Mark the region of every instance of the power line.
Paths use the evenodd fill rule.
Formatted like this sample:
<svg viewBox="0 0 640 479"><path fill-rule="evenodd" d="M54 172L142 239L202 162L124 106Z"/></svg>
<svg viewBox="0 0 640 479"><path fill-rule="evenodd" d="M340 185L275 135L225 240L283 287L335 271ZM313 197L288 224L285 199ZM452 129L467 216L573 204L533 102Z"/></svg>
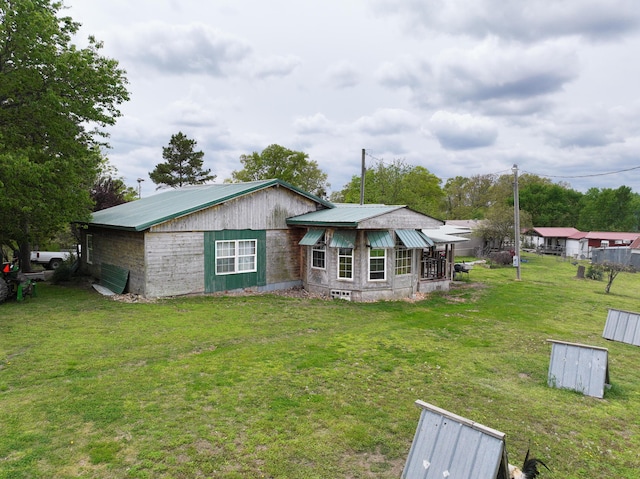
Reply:
<svg viewBox="0 0 640 479"><path fill-rule="evenodd" d="M584 178L604 176L616 174L640 169L640 166L634 166L634 167L613 171L599 173L580 175L554 175L542 174L521 170L521 173L525 173L542 177L567 179ZM366 151L366 156L384 165L389 166L392 164L382 159L377 157ZM505 173L511 173L510 168L493 173L488 174L498 176Z"/></svg>
<svg viewBox="0 0 640 479"><path fill-rule="evenodd" d="M574 178L582 178L603 176L615 174L640 169L640 166L636 166L629 168L620 170L601 173L582 175L565 176L557 175L550 175L540 174L529 172L524 172L526 173L544 177L555 178L565 178L569 179Z"/></svg>

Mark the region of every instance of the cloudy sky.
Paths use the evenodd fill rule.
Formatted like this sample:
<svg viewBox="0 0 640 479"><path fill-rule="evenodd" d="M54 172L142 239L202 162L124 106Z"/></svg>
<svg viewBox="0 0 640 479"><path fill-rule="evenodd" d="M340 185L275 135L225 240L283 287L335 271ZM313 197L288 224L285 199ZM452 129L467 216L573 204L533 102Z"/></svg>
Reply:
<svg viewBox="0 0 640 479"><path fill-rule="evenodd" d="M220 182L241 168L240 155L260 152L271 143L307 153L329 177L332 191L339 190L360 170L363 147L368 165L396 160L424 167L442 179L493 173L509 173L514 163L523 172L545 175L585 192L589 187L616 188L625 184L640 193L640 10L636 0L212 0L66 0L67 14L82 24L79 42L91 34L104 41L104 54L120 61L130 83L131 100L122 107L123 116L110 131L112 149L106 154L130 186L138 187L137 179L142 177L142 196L153 194L156 188L147 175L162 160L162 149L179 130L197 142L206 163Z"/></svg>

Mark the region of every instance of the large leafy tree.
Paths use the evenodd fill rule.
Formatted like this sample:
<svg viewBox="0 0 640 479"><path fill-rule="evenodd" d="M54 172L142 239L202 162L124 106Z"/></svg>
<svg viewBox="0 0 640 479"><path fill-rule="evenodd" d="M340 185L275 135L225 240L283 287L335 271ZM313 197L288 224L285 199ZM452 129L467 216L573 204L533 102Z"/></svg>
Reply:
<svg viewBox="0 0 640 479"><path fill-rule="evenodd" d="M61 16L62 2L47 0L0 0L0 185L1 237L7 242L19 245L23 268L28 271L30 243L46 241L71 222L88 218L91 208L90 188L97 174L100 158L92 153L98 145L106 145L104 127L114 124L120 114L119 105L128 99L125 74L116 61L101 55L102 44L90 36L87 47L81 48L71 43L80 25L67 16Z"/></svg>
<svg viewBox="0 0 640 479"><path fill-rule="evenodd" d="M241 155L240 159L243 169L232 172L232 178L225 181L232 182L242 182L272 179L280 179L287 182L296 187L320 197L325 197L329 186L327 180L328 176L319 167L316 161L310 160L307 153L292 150L276 144L272 144L264 149L261 153L255 152L249 155Z"/></svg>
<svg viewBox="0 0 640 479"><path fill-rule="evenodd" d="M365 175L364 202L369 203L400 204L405 205L417 211L437 217L441 217L444 211L443 207L444 195L440 186L441 180L431 173L425 167L408 165L402 160L395 160L388 164L380 161L372 168L367 169ZM332 200L350 203L359 203L361 183L359 176L354 176L348 184L340 191L332 194Z"/></svg>
<svg viewBox="0 0 640 479"><path fill-rule="evenodd" d="M622 186L616 189L604 188L590 188L581 199L579 221L577 228L583 231L639 231L640 197L627 186Z"/></svg>
<svg viewBox="0 0 640 479"><path fill-rule="evenodd" d="M488 175L475 175L471 177L465 177L459 176L448 179L443 189L445 198L446 217L450 219L482 219L493 202L491 194L493 185L495 181L494 175L486 174Z"/></svg>
<svg viewBox="0 0 640 479"><path fill-rule="evenodd" d="M570 188L566 185L554 183L546 179L536 177L536 179L529 178L533 175L524 175L519 190L519 198L521 210L527 211L530 215L534 226L555 227L565 227L570 226L575 227L578 223L580 207L581 193Z"/></svg>
<svg viewBox="0 0 640 479"><path fill-rule="evenodd" d="M157 164L155 168L149 175L152 181L160 188L166 186L175 188L190 185L204 184L208 181L213 181L217 175L211 175L211 169L203 169L203 162L204 152L195 150L197 143L194 139L189 139L184 133L180 132L172 135L168 146L163 148L163 158L167 161Z"/></svg>

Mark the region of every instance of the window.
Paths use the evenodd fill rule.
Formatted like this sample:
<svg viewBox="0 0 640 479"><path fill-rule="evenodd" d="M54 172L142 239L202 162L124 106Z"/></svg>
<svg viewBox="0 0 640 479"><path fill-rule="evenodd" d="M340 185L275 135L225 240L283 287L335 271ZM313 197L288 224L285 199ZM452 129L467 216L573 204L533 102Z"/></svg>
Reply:
<svg viewBox="0 0 640 479"><path fill-rule="evenodd" d="M324 233L316 244L312 248L312 268L319 269L326 269L326 249L325 238Z"/></svg>
<svg viewBox="0 0 640 479"><path fill-rule="evenodd" d="M369 249L369 281L380 281L386 279L386 249Z"/></svg>
<svg viewBox="0 0 640 479"><path fill-rule="evenodd" d="M216 241L216 274L221 275L228 274L254 272L258 269L256 260L257 250L257 240L231 240L229 241Z"/></svg>
<svg viewBox="0 0 640 479"><path fill-rule="evenodd" d="M86 237L86 260L88 264L93 264L93 235L91 234L87 234Z"/></svg>
<svg viewBox="0 0 640 479"><path fill-rule="evenodd" d="M398 275L410 274L412 271L412 250L405 248L401 243L397 243L395 251L395 274Z"/></svg>
<svg viewBox="0 0 640 479"><path fill-rule="evenodd" d="M350 280L353 279L353 248L338 248L338 279L346 279Z"/></svg>

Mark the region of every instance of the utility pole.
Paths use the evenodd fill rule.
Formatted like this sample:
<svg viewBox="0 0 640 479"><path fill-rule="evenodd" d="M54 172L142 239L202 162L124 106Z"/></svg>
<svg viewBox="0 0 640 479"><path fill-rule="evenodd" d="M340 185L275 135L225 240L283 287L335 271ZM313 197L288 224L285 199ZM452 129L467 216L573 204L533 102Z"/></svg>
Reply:
<svg viewBox="0 0 640 479"><path fill-rule="evenodd" d="M137 179L138 185L138 194L139 200L141 197L141 184L144 180L143 178L139 178Z"/></svg>
<svg viewBox="0 0 640 479"><path fill-rule="evenodd" d="M360 205L364 205L364 199L365 177L366 170L365 165L365 150L363 147L362 151L361 164L361 170L360 191Z"/></svg>
<svg viewBox="0 0 640 479"><path fill-rule="evenodd" d="M513 258L513 264L516 269L516 280L521 280L520 261L520 223L519 200L518 173L518 167L515 163L512 168L514 175L514 226L515 248L515 254Z"/></svg>

